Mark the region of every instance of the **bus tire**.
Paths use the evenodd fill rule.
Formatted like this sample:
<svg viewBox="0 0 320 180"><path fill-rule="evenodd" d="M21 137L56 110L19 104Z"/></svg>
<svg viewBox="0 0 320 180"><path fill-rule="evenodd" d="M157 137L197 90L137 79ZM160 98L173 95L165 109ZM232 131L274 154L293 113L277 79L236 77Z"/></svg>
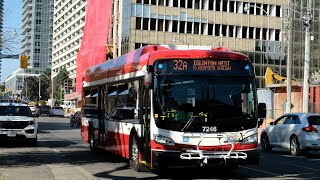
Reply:
<svg viewBox="0 0 320 180"><path fill-rule="evenodd" d="M89 140L90 150L92 151L96 151L96 143L94 137L94 131L92 127L90 128L89 129Z"/></svg>
<svg viewBox="0 0 320 180"><path fill-rule="evenodd" d="M134 169L136 172L140 172L141 170L141 166L139 162L139 151L138 142L136 136L133 136L132 138L130 150L129 163L130 167Z"/></svg>

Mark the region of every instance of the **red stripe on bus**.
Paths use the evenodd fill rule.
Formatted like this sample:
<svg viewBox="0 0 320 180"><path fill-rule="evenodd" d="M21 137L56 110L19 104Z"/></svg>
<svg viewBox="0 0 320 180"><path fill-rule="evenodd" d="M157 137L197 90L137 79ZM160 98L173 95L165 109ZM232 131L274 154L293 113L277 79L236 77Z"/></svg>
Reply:
<svg viewBox="0 0 320 180"><path fill-rule="evenodd" d="M113 132L109 132L106 134L106 138L105 140L106 144L105 145L105 149L111 152L126 158L129 158L129 146L130 136L125 134Z"/></svg>
<svg viewBox="0 0 320 180"><path fill-rule="evenodd" d="M175 146L167 146L159 144L157 144L153 139L151 142L151 147L152 149L165 150L176 150L178 151L186 149L197 149L197 147L196 145L178 144L176 142ZM227 151L231 149L232 147L232 145L228 144L230 145L225 145L207 146L199 146L200 151L201 150L212 151ZM240 151L245 150L257 148L257 143L245 144L239 142L234 144L234 150Z"/></svg>
<svg viewBox="0 0 320 180"><path fill-rule="evenodd" d="M88 126L81 126L81 136L83 140L83 142L87 142L88 143L89 142L88 131Z"/></svg>

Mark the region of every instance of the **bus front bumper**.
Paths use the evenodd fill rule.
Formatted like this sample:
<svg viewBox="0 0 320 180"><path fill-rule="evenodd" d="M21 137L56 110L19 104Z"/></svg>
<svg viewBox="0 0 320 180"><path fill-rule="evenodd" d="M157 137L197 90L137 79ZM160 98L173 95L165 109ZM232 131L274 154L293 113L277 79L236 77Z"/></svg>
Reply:
<svg viewBox="0 0 320 180"><path fill-rule="evenodd" d="M207 159L206 163L203 163L205 159L198 158L200 159L193 158L195 159L182 159L181 156L182 152L157 151L152 151L152 168L167 167L180 167L213 166L220 166L233 164L240 165L257 165L259 162L259 153L258 149L253 149L255 150L242 151L238 151L246 154L246 158L224 158L220 157L212 158Z"/></svg>

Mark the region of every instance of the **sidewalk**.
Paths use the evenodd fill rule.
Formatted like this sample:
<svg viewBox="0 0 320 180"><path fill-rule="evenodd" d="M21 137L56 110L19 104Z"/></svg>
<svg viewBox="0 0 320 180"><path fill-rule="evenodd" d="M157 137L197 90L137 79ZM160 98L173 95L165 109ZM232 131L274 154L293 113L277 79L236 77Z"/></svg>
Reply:
<svg viewBox="0 0 320 180"><path fill-rule="evenodd" d="M3 169L0 169L0 180L5 180L4 171Z"/></svg>

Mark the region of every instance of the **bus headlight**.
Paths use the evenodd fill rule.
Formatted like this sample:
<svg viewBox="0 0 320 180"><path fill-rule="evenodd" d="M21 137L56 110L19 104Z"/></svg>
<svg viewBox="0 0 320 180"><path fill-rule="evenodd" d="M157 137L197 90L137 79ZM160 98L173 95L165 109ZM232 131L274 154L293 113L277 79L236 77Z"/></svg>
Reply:
<svg viewBox="0 0 320 180"><path fill-rule="evenodd" d="M166 145L170 146L174 146L175 144L175 142L171 139L170 138L159 135L155 135L154 138L155 142L158 144Z"/></svg>
<svg viewBox="0 0 320 180"><path fill-rule="evenodd" d="M242 143L256 143L258 139L258 135L256 134L249 136L243 139Z"/></svg>

